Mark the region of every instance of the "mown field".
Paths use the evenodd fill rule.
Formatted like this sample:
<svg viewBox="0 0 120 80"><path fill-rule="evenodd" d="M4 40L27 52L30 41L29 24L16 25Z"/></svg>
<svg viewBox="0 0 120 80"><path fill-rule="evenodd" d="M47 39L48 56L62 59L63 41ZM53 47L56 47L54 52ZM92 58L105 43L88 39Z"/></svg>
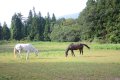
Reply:
<svg viewBox="0 0 120 80"><path fill-rule="evenodd" d="M16 60L13 56L13 49L14 45L18 42L12 43L14 42L3 42L5 43L0 43L0 80L120 80L120 44L102 44L90 43L86 43L92 48L89 50L86 48L84 48L84 55L80 55L79 52L80 51L75 51L75 53L76 57L72 57L71 54L71 52L69 52L69 56L66 58L64 53L66 48L70 43L71 42L28 42L34 45L40 52L39 56L37 58L34 54L30 54L30 59L26 61L25 58L25 53L24 51L22 55L22 59L20 58L16 58Z"/></svg>

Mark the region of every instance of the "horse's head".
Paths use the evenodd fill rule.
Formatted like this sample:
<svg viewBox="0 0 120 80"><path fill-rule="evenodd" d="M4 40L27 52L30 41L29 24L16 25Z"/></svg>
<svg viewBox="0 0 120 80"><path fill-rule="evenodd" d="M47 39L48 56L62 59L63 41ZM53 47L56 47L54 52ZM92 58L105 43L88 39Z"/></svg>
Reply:
<svg viewBox="0 0 120 80"><path fill-rule="evenodd" d="M39 52L36 48L35 53L35 55L38 56Z"/></svg>
<svg viewBox="0 0 120 80"><path fill-rule="evenodd" d="M66 58L68 55L68 53L65 53Z"/></svg>
<svg viewBox="0 0 120 80"><path fill-rule="evenodd" d="M68 54L68 49L69 51L68 47L65 52L65 55L67 58Z"/></svg>

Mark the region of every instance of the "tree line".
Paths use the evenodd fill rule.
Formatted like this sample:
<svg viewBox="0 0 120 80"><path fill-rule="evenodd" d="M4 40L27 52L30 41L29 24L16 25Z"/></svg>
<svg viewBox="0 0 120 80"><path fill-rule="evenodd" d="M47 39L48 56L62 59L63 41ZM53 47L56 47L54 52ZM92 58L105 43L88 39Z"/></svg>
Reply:
<svg viewBox="0 0 120 80"><path fill-rule="evenodd" d="M105 43L120 43L120 2L119 0L88 0L85 8L81 13L80 11L79 17L76 19L69 18L69 19L62 18L56 19L54 12L51 18L49 13L47 13L47 16L43 17L42 16L40 12L38 13L37 14L34 7L33 10L30 10L27 19L24 19L21 13L15 13L12 17L11 22L11 26L12 27L8 28L6 23L4 23L2 27L0 24L0 40L23 40L29 40L34 41L32 40L39 41L84 41L82 40L87 41L93 42L93 41Z"/></svg>
<svg viewBox="0 0 120 80"><path fill-rule="evenodd" d="M47 15L45 18L41 16L41 14L39 11L38 15L35 11L35 8L32 9L34 10L30 10L27 19L25 19L21 13L15 13L12 17L11 21L11 25L9 29L7 25L5 21L2 27L0 24L0 40L29 40L33 41L31 40L44 41L50 41L50 37L49 36L56 21L56 16L55 18L54 12L51 18L48 12Z"/></svg>

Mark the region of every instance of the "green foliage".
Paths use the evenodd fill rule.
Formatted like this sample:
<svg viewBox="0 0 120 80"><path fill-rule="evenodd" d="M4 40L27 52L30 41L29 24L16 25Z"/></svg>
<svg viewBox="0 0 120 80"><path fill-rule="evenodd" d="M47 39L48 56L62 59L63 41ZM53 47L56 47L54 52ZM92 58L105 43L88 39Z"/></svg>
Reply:
<svg viewBox="0 0 120 80"><path fill-rule="evenodd" d="M53 13L51 18L49 13L50 12L48 12L46 17L42 17L40 12L37 14L34 7L33 6L33 10L31 10L30 9L29 14L27 19L23 17L22 17L21 13L15 14L13 16L11 22L11 29L10 27L11 35L11 39L19 40L44 41L81 41L86 40L91 42L110 43L120 43L120 9L119 11L120 5L120 1L118 0L88 0L86 4L86 6L84 10L80 13L78 18L76 19L70 19L72 18L66 19L64 18L56 19L55 14ZM0 32L0 40L4 38L3 37L1 31Z"/></svg>
<svg viewBox="0 0 120 80"><path fill-rule="evenodd" d="M14 14L12 18L11 29L12 35L12 39L19 40L21 40L24 36L23 25L22 20L22 16L19 12L18 14Z"/></svg>
<svg viewBox="0 0 120 80"><path fill-rule="evenodd" d="M33 41L35 37L36 36L36 37L40 37L38 36L35 35L40 35L39 34L38 23L38 17L34 16L32 20L33 20L32 23L31 31L30 36ZM39 38L36 39L40 40L39 39Z"/></svg>
<svg viewBox="0 0 120 80"><path fill-rule="evenodd" d="M9 40L11 35L10 30L7 26L6 22L4 22L2 30L3 40Z"/></svg>
<svg viewBox="0 0 120 80"><path fill-rule="evenodd" d="M65 24L64 22L64 24L60 26L58 25L54 26L54 28L52 32L51 31L51 36L50 37L52 41L64 41L75 42L73 41L77 42L75 41L80 41L81 37L80 39L81 34L78 26L70 23L70 24L66 22ZM64 25L65 25L65 26L64 27Z"/></svg>
<svg viewBox="0 0 120 80"><path fill-rule="evenodd" d="M49 36L51 32L51 19L49 13L47 13L47 16L45 20L46 20L44 32L44 40L46 41L50 41L50 36Z"/></svg>
<svg viewBox="0 0 120 80"><path fill-rule="evenodd" d="M3 36L2 35L2 27L0 23L0 39L1 41Z"/></svg>
<svg viewBox="0 0 120 80"><path fill-rule="evenodd" d="M119 24L120 26L119 19L119 15L120 17L119 10L120 6L118 5L120 5L120 1L116 0L106 0L108 1L104 0L88 0L86 8L80 13L80 15L78 19L79 24L81 25L82 33L85 34L82 38L83 39L87 39L88 41L88 39L93 41L95 37L96 38L100 40L104 40L104 42L116 43L120 43L120 36L118 34L120 33L120 29L119 26L120 28Z"/></svg>
<svg viewBox="0 0 120 80"><path fill-rule="evenodd" d="M53 27L56 22L56 18L54 13L53 12L51 23L52 21Z"/></svg>
<svg viewBox="0 0 120 80"><path fill-rule="evenodd" d="M40 11L38 14L35 12L35 8L33 8L33 13L31 9L29 12L28 19L23 20L25 19L23 18L22 17L20 13L13 15L12 19L11 23L12 21L11 26L11 35L12 33L11 39L20 40L35 40L39 41L42 40L40 41L44 40L44 33L43 35L44 31L45 25L46 22L44 18L42 17Z"/></svg>
<svg viewBox="0 0 120 80"><path fill-rule="evenodd" d="M25 31L25 37L28 37L29 36L31 32L32 24L33 14L31 10L29 12L28 19L24 21Z"/></svg>
<svg viewBox="0 0 120 80"><path fill-rule="evenodd" d="M31 9L29 12L28 19L24 21L26 22L24 26L25 26L25 32L26 34L25 39L32 40L34 40L37 41L35 40L39 41L43 41L44 39L44 32L45 24L46 22L44 18L42 17L40 11L38 14L35 12L35 8L33 8L33 13ZM34 14L34 15L33 16L33 14Z"/></svg>

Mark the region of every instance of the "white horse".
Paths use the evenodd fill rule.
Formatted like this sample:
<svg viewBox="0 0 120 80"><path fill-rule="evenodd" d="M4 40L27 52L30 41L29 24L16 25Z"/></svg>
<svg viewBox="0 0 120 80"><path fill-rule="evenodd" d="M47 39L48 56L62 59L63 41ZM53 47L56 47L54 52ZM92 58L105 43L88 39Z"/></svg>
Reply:
<svg viewBox="0 0 120 80"><path fill-rule="evenodd" d="M26 55L26 61L29 57L29 53L32 52L33 52L37 55L35 56L38 56L38 51L34 46L33 48L32 44L16 44L14 48L14 56L16 59L16 53L20 54L18 55L21 56L21 51L23 50L27 52Z"/></svg>

